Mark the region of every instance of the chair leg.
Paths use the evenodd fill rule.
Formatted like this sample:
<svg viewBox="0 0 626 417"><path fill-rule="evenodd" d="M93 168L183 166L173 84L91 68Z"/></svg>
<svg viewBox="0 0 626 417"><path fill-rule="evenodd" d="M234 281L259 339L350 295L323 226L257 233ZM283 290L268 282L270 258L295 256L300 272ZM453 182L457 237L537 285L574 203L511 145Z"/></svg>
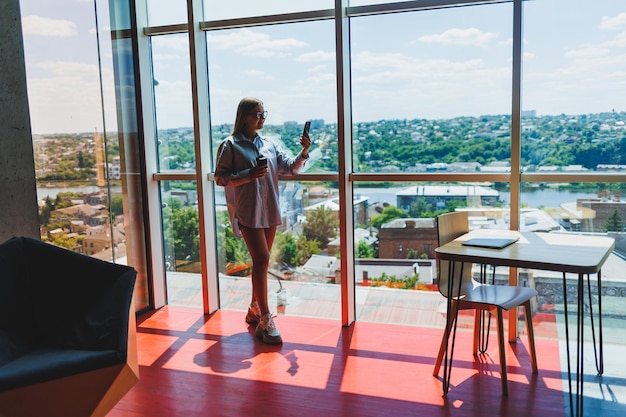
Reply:
<svg viewBox="0 0 626 417"><path fill-rule="evenodd" d="M476 356L478 355L479 347L479 342L480 332L482 332L481 318L484 311L476 309L474 312L474 330L473 351L473 355Z"/></svg>
<svg viewBox="0 0 626 417"><path fill-rule="evenodd" d="M524 303L524 311L528 336L529 345L531 360L532 371L534 374L538 374L538 369L536 353L534 338L534 333L532 319L532 313L531 309L530 300Z"/></svg>
<svg viewBox="0 0 626 417"><path fill-rule="evenodd" d="M439 351L435 364L434 370L432 375L436 377L439 375L440 368L443 361L446 349L446 340L451 333L454 323L455 319L451 320L446 320L446 327L444 330ZM457 309L457 305L453 299L452 304L451 314L454 314L456 307ZM455 315L452 316L455 317Z"/></svg>
<svg viewBox="0 0 626 417"><path fill-rule="evenodd" d="M501 376L502 388L503 396L508 397L507 367L506 360L506 356L504 338L503 320L503 316L502 309L498 308L497 311L497 321L499 348L500 360Z"/></svg>

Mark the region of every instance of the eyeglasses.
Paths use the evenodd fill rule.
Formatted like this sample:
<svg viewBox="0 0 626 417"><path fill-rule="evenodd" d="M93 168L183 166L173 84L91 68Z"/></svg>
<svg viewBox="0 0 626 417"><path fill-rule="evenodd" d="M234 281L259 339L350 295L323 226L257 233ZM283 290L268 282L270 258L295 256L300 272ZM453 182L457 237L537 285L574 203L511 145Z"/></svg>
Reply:
<svg viewBox="0 0 626 417"><path fill-rule="evenodd" d="M260 111L258 112L253 112L249 114L254 115L255 115L257 119L266 119L268 114L268 111Z"/></svg>

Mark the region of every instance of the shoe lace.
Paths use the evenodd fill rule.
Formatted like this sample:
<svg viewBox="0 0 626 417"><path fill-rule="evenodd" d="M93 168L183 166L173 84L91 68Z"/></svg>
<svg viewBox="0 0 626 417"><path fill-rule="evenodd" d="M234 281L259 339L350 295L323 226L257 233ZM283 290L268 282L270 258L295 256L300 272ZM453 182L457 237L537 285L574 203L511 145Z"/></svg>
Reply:
<svg viewBox="0 0 626 417"><path fill-rule="evenodd" d="M263 327L268 331L271 331L276 329L276 327L273 318L274 320L275 315L271 313L269 313L263 317L265 324Z"/></svg>

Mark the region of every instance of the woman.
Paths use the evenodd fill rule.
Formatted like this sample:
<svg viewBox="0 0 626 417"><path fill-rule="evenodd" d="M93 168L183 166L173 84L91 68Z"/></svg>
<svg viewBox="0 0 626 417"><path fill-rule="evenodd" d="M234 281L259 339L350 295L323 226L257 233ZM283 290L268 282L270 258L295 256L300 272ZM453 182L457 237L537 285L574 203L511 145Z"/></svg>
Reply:
<svg viewBox="0 0 626 417"><path fill-rule="evenodd" d="M305 165L311 141L307 133L300 137L301 151L295 158L290 158L273 141L260 136L257 132L262 129L267 116L262 102L255 98L244 98L239 103L232 134L221 143L217 156L215 174L216 184L224 186L229 214L234 234L239 237L243 237L252 259L252 298L245 322L256 326L256 336L268 344L281 344L282 339L274 323L268 304L268 291L267 276L271 250L277 227L281 222L278 182L278 177L296 173Z"/></svg>

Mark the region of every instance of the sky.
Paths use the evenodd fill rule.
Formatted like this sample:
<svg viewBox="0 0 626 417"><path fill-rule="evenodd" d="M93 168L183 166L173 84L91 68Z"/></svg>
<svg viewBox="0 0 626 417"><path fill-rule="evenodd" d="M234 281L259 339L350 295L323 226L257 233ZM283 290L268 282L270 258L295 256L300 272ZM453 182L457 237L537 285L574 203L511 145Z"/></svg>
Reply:
<svg viewBox="0 0 626 417"><path fill-rule="evenodd" d="M439 119L490 114L511 114L512 3L498 4L354 18L351 22L352 98L353 122L413 118ZM544 115L626 111L626 3L622 0L535 0L524 3L522 108ZM262 98L269 113L268 124L315 119L336 123L335 41L333 21L321 21L207 32L209 89L211 124L232 123L237 103L244 95ZM93 0L21 0L21 8L32 131L36 134L97 131L116 130L112 66L107 1L98 0L104 107L101 100ZM161 129L192 126L190 73L186 34L152 38L157 126ZM205 0L207 18L224 19L260 13L267 14L333 7L333 0L259 2L250 0L231 1ZM183 23L185 0L148 0L148 21L153 25ZM356 5L374 2L361 0Z"/></svg>

